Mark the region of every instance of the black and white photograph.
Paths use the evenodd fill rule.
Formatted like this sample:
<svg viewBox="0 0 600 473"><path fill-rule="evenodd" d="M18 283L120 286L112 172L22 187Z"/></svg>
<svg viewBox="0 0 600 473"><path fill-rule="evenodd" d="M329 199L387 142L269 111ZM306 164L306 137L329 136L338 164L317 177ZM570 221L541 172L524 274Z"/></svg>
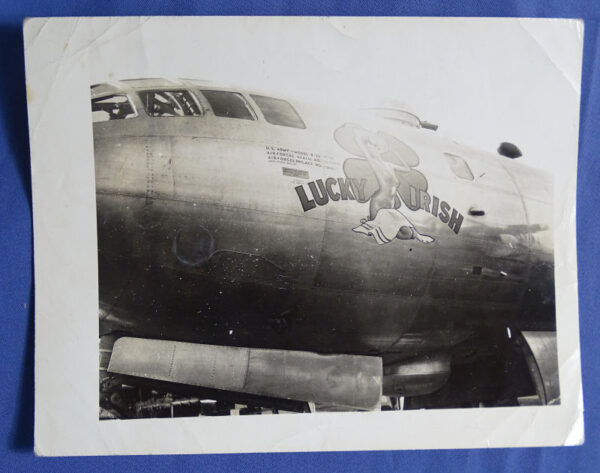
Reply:
<svg viewBox="0 0 600 473"><path fill-rule="evenodd" d="M78 320L85 360L79 368L86 391L85 415L100 433L118 429L122 438L152 426L188 429L218 428L225 432L289 423L299 430L303 417L329 427L299 449L345 449L326 440L348 420L357 429L384 426L394 432L403 421L420 422L413 444L400 442L396 448L430 448L425 433L447 416L482 419L488 414L500 427L505 416L531 422L531 437L516 438L504 431L486 446L544 442L542 423L560 417L566 426L547 442L579 442L576 425L580 407L575 260L570 260L575 234L568 224L574 201L582 35L577 22L550 23L540 20L231 17L227 18L151 18L91 19L31 25L31 34L68 35L82 46L62 58L76 97L78 129L70 133L82 142L81 200L73 202L87 229L81 243L86 267L95 268L92 279L85 277L85 320ZM271 447L249 446L250 451L290 450L291 436ZM150 443L125 451L158 453L172 449ZM380 448L373 443L348 443L348 447ZM104 449L120 452L116 436ZM455 445L449 429L440 445ZM202 443L201 451L225 451ZM247 451L236 443L226 451ZM28 95L52 94L30 88Z"/></svg>
<svg viewBox="0 0 600 473"><path fill-rule="evenodd" d="M284 98L193 80L135 79L95 85L91 87L98 218L101 370L101 418L188 415L294 411L445 408L555 404L560 401L556 352L552 226L552 176L526 165L517 144L501 142L495 154L436 136L437 126L393 103L347 111L293 103Z"/></svg>

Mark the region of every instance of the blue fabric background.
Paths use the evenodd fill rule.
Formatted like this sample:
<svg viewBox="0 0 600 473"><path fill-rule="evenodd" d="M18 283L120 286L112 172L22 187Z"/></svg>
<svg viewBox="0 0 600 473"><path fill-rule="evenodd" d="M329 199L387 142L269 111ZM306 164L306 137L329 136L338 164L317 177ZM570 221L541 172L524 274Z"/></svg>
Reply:
<svg viewBox="0 0 600 473"><path fill-rule="evenodd" d="M598 195L595 187L600 183L600 160L596 157L600 146L600 134L596 128L600 123L600 1L525 1L462 0L454 3L431 0L396 2L392 0L314 1L300 2L267 0L175 1L155 2L148 0L59 0L51 2L0 0L0 307L2 326L0 333L0 471L53 471L70 472L89 471L150 472L167 470L178 471L328 471L339 472L370 471L529 472L600 471L600 442L598 436L600 424L600 366L596 345L600 332L599 249ZM292 15L479 16L564 17L585 19L585 34L577 202L578 250L582 364L585 404L585 445L580 447L445 451L419 451L214 455L192 456L70 458L46 459L33 456L33 369L34 316L31 205L26 105L21 22L27 16L90 16L94 15Z"/></svg>

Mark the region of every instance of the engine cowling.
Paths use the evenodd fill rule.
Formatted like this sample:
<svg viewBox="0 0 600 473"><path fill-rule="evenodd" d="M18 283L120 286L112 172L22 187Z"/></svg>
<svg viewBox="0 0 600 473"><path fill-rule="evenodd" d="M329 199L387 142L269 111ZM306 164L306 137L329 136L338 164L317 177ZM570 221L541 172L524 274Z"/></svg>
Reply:
<svg viewBox="0 0 600 473"><path fill-rule="evenodd" d="M373 356L345 355L323 355L310 352L221 346L128 337L122 337L115 342L108 368L109 373L118 374L228 391L324 404L331 404L356 409L375 409L379 407L382 389L382 358Z"/></svg>

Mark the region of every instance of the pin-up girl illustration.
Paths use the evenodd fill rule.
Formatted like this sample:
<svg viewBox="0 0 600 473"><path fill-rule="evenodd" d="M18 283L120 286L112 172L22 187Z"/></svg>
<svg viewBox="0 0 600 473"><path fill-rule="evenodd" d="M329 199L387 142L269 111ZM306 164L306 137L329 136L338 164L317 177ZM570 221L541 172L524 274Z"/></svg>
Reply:
<svg viewBox="0 0 600 473"><path fill-rule="evenodd" d="M361 220L361 224L352 230L356 232L371 236L380 244L388 243L396 238L404 240L414 239L423 243L430 243L434 241L432 237L421 233L399 208L404 204L411 210L419 209L418 197L420 192L427 190L427 181L424 175L413 168L419 164L419 157L410 147L390 135L383 133L373 133L355 124L346 124L335 131L334 138L343 149L357 157L347 159L344 163L344 171L347 178L366 179L364 201L369 201L369 217ZM416 192L417 198L413 197Z"/></svg>

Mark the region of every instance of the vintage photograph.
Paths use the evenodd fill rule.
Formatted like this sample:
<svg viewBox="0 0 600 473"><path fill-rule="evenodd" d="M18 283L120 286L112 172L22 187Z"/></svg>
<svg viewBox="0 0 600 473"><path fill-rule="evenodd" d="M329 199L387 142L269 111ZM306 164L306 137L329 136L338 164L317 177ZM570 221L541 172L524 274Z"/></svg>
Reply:
<svg viewBox="0 0 600 473"><path fill-rule="evenodd" d="M136 78L91 85L97 211L100 314L100 419L336 411L428 409L559 404L560 400L556 345L553 242L552 175L528 165L517 144L502 141L494 153L438 136L438 126L399 106L396 98L372 107L346 110L292 101L285 97L193 79Z"/></svg>
<svg viewBox="0 0 600 473"><path fill-rule="evenodd" d="M36 19L25 24L25 38L36 248L36 452L55 455L261 452L571 445L583 442L583 408L579 360L575 212L582 22L566 20L430 18L132 17Z"/></svg>

